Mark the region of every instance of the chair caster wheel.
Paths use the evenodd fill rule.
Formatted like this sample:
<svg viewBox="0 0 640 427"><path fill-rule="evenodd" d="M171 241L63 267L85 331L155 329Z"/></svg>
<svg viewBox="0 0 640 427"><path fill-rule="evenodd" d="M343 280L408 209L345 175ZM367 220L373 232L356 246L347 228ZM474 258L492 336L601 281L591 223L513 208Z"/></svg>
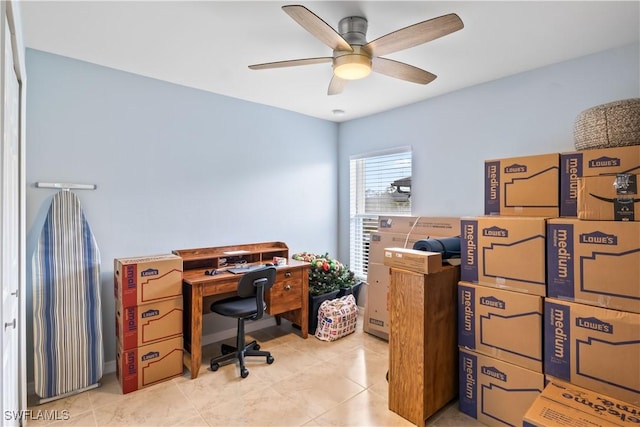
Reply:
<svg viewBox="0 0 640 427"><path fill-rule="evenodd" d="M249 373L248 369L244 368L242 368L240 373L242 378L246 378L249 374Z"/></svg>
<svg viewBox="0 0 640 427"><path fill-rule="evenodd" d="M254 350L258 351L259 349L260 351L260 346L259 344L255 344L254 346Z"/></svg>
<svg viewBox="0 0 640 427"><path fill-rule="evenodd" d="M220 366L219 363L214 362L213 361L210 365L211 370L215 372L216 371L218 370Z"/></svg>
<svg viewBox="0 0 640 427"><path fill-rule="evenodd" d="M274 361L275 360L273 356L270 355L266 357L267 364L272 364Z"/></svg>

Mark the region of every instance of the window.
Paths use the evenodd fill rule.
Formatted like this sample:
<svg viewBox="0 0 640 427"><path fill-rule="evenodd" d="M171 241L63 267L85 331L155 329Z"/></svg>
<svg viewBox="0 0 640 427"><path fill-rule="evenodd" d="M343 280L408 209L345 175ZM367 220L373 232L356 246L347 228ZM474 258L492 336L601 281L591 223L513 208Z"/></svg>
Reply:
<svg viewBox="0 0 640 427"><path fill-rule="evenodd" d="M410 148L404 148L392 151L351 157L350 162L350 267L362 280L366 277L368 269L369 242L371 233L378 230L378 216L383 215L411 215L411 191L412 153Z"/></svg>

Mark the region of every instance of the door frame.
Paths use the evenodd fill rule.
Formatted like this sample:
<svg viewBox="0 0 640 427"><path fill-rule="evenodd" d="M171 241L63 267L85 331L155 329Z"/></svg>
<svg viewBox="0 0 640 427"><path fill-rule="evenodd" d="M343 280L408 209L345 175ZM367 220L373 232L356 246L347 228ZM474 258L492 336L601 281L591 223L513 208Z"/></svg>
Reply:
<svg viewBox="0 0 640 427"><path fill-rule="evenodd" d="M19 1L11 0L2 2L0 9L2 15L6 14L6 22L8 26L12 44L14 70L19 84L19 104L18 177L18 243L19 247L18 262L18 317L17 321L18 333L18 379L19 389L16 390L20 414L25 414L27 407L27 379L26 340L26 210L26 181L25 152L26 82L25 49L24 47L20 6ZM0 28L4 40L5 20L1 19ZM25 425L24 416L20 416L20 425ZM4 122L1 127L4 129ZM0 120L5 120L1 116Z"/></svg>

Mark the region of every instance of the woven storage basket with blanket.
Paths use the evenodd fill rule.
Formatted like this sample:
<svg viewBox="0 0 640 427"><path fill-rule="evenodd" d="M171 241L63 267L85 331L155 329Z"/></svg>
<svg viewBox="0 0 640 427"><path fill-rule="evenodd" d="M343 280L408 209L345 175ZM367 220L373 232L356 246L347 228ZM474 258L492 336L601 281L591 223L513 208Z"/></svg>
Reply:
<svg viewBox="0 0 640 427"><path fill-rule="evenodd" d="M608 103L590 108L580 113L576 119L574 131L575 148L579 150L636 145L640 145L640 98L634 98Z"/></svg>

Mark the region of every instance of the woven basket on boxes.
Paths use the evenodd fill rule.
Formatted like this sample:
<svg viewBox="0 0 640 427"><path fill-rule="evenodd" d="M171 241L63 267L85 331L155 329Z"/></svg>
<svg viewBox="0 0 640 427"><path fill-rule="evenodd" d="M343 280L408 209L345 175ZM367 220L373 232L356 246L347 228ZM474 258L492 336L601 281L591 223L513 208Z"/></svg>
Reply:
<svg viewBox="0 0 640 427"><path fill-rule="evenodd" d="M590 108L580 113L575 121L574 135L575 149L580 150L636 145L640 145L640 98L634 98L608 103Z"/></svg>

